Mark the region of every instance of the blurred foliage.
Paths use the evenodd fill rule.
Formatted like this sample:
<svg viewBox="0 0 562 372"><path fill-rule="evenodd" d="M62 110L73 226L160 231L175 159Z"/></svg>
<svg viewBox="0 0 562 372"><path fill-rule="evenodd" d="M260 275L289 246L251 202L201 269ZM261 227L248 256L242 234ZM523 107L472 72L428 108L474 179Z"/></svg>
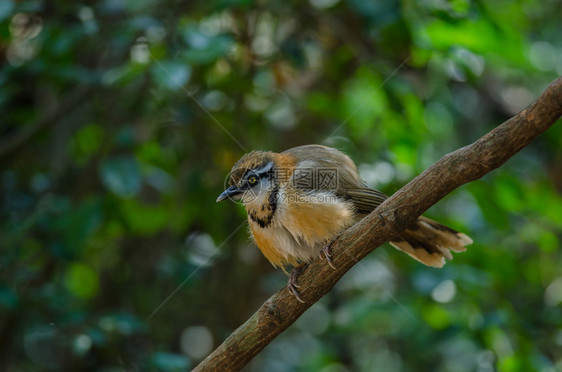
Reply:
<svg viewBox="0 0 562 372"><path fill-rule="evenodd" d="M287 280L282 272L273 270L248 239L243 208L230 204L214 204L232 164L248 149L282 150L305 143L323 143L342 149L355 159L367 183L390 194L446 153L471 142L530 103L562 70L561 3L553 0L505 1L432 0L410 1L319 0L276 2L241 0L181 1L154 0L81 2L30 0L1 0L0 5L0 219L0 369L5 370L185 370L195 365ZM559 123L497 171L454 192L428 212L430 216L468 233L476 243L441 270L424 267L387 245L356 266L334 290L252 361L247 371L551 371L562 370L562 194L562 127Z"/></svg>

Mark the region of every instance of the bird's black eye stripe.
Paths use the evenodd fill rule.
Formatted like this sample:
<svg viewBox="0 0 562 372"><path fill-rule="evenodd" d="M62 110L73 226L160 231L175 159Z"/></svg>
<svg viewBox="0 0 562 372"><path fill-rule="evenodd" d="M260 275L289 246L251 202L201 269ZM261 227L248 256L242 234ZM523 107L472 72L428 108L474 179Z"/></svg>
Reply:
<svg viewBox="0 0 562 372"><path fill-rule="evenodd" d="M270 166L264 169L263 168L259 171L254 169L247 170L243 177L244 183L246 186L252 186L256 185L259 181L267 179L271 180L274 175L273 167Z"/></svg>
<svg viewBox="0 0 562 372"><path fill-rule="evenodd" d="M260 172L256 171L249 175L250 178L253 175L257 176L259 180L260 179L270 179L274 176L273 167L269 167L269 168L261 170Z"/></svg>
<svg viewBox="0 0 562 372"><path fill-rule="evenodd" d="M274 168L272 167L270 167L264 171L263 171L258 175L262 178L272 179L274 175Z"/></svg>

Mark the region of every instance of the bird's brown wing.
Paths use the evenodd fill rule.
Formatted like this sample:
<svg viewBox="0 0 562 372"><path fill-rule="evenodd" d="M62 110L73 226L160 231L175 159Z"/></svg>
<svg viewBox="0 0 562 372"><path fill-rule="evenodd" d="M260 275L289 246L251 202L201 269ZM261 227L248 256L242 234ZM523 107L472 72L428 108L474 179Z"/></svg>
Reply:
<svg viewBox="0 0 562 372"><path fill-rule="evenodd" d="M292 175L291 180L293 186L305 192L312 191L329 191L334 192L337 196L345 198L348 189L360 188L364 187L356 167L352 160L346 155L340 151L332 148L320 145L306 145L289 149L280 154L292 155L298 160L297 165Z"/></svg>
<svg viewBox="0 0 562 372"><path fill-rule="evenodd" d="M384 201L388 197L380 192L366 187L360 177L357 168L351 159L339 150L320 145L306 145L290 149L282 153L295 156L299 161L291 179L294 187L305 192L312 191L332 191L337 197L352 201L358 214L368 214Z"/></svg>
<svg viewBox="0 0 562 372"><path fill-rule="evenodd" d="M355 188L353 189L348 189L343 197L352 201L356 208L357 213L362 214L368 214L381 204L387 197L386 195L379 191L367 188Z"/></svg>

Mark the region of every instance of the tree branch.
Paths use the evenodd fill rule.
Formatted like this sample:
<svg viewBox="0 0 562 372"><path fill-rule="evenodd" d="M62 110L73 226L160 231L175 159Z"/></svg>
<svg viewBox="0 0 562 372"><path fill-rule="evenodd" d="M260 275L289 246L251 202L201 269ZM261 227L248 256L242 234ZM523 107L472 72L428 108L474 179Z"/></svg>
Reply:
<svg viewBox="0 0 562 372"><path fill-rule="evenodd" d="M230 371L240 369L311 306L331 290L336 283L348 270L369 253L404 229L426 210L459 186L477 179L500 166L553 124L562 114L562 78L558 78L550 84L537 101L472 144L448 154L390 197L368 216L338 237L332 246L332 257L336 270L320 260L313 261L299 278L301 296L306 303L300 303L284 288L268 299L253 316L236 330L212 353L196 367L193 371Z"/></svg>

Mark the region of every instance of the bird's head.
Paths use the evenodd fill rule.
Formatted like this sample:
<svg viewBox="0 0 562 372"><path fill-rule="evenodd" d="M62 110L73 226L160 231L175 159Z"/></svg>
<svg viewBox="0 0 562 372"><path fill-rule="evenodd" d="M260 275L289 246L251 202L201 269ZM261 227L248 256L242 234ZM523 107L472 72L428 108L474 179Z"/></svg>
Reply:
<svg viewBox="0 0 562 372"><path fill-rule="evenodd" d="M228 198L234 201L241 201L244 205L269 195L275 181L275 154L271 152L257 151L252 151L241 158L233 167L229 174L228 181L229 187L220 194L216 201L219 202Z"/></svg>

